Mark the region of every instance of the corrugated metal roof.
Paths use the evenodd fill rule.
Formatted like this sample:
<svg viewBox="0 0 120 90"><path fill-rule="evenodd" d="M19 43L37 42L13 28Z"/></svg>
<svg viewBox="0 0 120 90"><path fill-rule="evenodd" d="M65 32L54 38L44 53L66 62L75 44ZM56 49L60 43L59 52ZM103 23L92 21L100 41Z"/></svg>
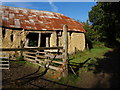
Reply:
<svg viewBox="0 0 120 90"><path fill-rule="evenodd" d="M44 11L34 10L30 9L20 8L5 6L1 6L0 13L0 19L2 19L2 26L12 28L21 28L31 30L61 30L63 29L63 25L66 24L67 24L69 28L68 30L71 31L76 31L85 32L85 30L83 28L83 24L80 23L68 17L63 15L63 14L52 12Z"/></svg>

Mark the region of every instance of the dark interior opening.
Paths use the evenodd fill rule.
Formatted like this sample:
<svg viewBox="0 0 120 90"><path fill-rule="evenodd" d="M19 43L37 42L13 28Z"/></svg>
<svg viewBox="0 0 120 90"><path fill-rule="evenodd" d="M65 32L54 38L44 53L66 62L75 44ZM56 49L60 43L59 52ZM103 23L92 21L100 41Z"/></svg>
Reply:
<svg viewBox="0 0 120 90"><path fill-rule="evenodd" d="M12 43L13 41L13 33L10 37L11 41Z"/></svg>
<svg viewBox="0 0 120 90"><path fill-rule="evenodd" d="M29 33L27 36L27 38L29 38L28 46L33 47L37 47L38 45L38 38L39 34L37 33Z"/></svg>
<svg viewBox="0 0 120 90"><path fill-rule="evenodd" d="M2 36L4 39L6 32L5 28L2 28Z"/></svg>
<svg viewBox="0 0 120 90"><path fill-rule="evenodd" d="M46 47L46 34L41 34L41 41L40 46L42 47Z"/></svg>
<svg viewBox="0 0 120 90"><path fill-rule="evenodd" d="M51 34L41 33L41 41L40 46L43 47L50 47L50 35Z"/></svg>

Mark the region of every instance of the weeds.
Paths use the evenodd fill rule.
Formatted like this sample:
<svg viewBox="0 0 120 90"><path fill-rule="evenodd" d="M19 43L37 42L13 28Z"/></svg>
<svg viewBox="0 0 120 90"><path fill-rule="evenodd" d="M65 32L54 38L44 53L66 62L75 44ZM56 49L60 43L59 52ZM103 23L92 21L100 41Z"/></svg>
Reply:
<svg viewBox="0 0 120 90"><path fill-rule="evenodd" d="M19 60L20 61L25 59L21 56L19 56L15 58L17 59L15 60Z"/></svg>

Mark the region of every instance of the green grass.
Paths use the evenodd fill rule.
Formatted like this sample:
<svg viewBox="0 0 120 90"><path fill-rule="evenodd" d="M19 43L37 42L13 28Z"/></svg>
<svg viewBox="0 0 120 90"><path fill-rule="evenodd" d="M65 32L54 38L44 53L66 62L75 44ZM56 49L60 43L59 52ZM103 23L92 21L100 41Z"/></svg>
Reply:
<svg viewBox="0 0 120 90"><path fill-rule="evenodd" d="M77 66L72 66L74 70L75 69L78 69L77 73L81 73L83 70L83 72L88 71L94 71L95 67L95 65L98 65L98 61L97 60L98 58L101 59L105 57L104 54L110 50L113 50L111 48L103 47L96 47L90 50L86 50L82 52L78 52L74 55L70 55L69 58L69 64L72 65L76 65ZM81 67L79 65L80 63ZM86 61L88 62L85 62ZM85 64L82 64L83 63Z"/></svg>
<svg viewBox="0 0 120 90"><path fill-rule="evenodd" d="M70 54L69 59L70 64L71 62L78 63L82 63L88 59L89 58L93 59L98 58L103 58L104 56L103 55L108 51L112 49L105 47L96 47L98 48L94 48L90 50L86 50L82 52L78 52L74 55L71 55Z"/></svg>

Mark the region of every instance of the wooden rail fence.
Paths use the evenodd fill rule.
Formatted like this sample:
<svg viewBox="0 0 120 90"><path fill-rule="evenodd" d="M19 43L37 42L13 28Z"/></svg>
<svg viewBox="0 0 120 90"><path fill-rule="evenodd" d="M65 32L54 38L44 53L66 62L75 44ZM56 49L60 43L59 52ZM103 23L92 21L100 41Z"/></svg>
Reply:
<svg viewBox="0 0 120 90"><path fill-rule="evenodd" d="M0 50L5 52L16 51L14 52L19 51L23 51L24 60L26 60L38 65L39 65L46 68L52 69L58 71L58 70L65 71L63 70L64 68L60 66L63 66L65 64L64 61L64 55L65 49L64 51L63 47L46 47L32 48L28 47L30 48L0 48Z"/></svg>
<svg viewBox="0 0 120 90"><path fill-rule="evenodd" d="M7 53L0 53L0 69L9 69L9 54Z"/></svg>

